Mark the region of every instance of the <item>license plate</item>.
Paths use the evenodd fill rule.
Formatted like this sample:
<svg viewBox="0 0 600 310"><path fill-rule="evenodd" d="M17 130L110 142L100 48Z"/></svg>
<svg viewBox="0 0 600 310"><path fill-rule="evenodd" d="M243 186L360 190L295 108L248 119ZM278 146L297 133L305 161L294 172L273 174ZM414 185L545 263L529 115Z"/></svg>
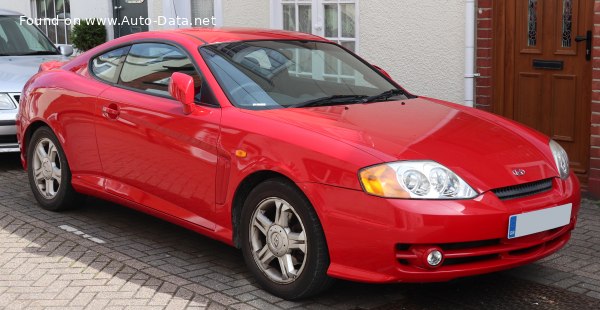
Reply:
<svg viewBox="0 0 600 310"><path fill-rule="evenodd" d="M572 203L559 206L510 216L509 220L508 235L508 239L512 239L545 231L564 226L570 223L572 208Z"/></svg>

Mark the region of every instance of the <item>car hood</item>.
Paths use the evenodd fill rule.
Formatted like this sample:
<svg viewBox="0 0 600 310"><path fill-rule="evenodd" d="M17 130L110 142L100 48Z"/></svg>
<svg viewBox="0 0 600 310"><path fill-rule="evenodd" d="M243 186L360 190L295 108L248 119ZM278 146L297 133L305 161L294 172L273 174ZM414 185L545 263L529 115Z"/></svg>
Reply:
<svg viewBox="0 0 600 310"><path fill-rule="evenodd" d="M61 60L67 60L64 56L58 55L50 55L48 56L4 56L0 57L0 92L9 92L20 93L25 83L34 75L38 72L40 66L43 62Z"/></svg>
<svg viewBox="0 0 600 310"><path fill-rule="evenodd" d="M247 112L275 119L312 131L320 133L342 142L353 145L375 156L383 162L402 160L432 160L444 165L459 175L475 189L482 192L492 189L530 182L558 176L548 144L549 139L534 131L516 123L485 112L432 99L418 98L409 100L313 108L285 109ZM511 172L516 169L525 169L526 175L516 176Z"/></svg>

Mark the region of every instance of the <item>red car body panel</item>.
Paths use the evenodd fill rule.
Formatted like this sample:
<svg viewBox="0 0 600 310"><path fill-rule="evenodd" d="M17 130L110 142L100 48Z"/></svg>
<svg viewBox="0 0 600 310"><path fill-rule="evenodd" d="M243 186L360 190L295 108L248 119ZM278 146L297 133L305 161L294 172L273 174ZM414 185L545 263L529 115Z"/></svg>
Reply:
<svg viewBox="0 0 600 310"><path fill-rule="evenodd" d="M574 176L560 180L546 137L520 124L480 111L428 98L334 107L250 111L237 108L231 104L198 52L198 47L203 44L249 40L326 40L310 35L279 31L240 29L225 30L195 29L142 33L117 39L87 52L60 68L49 66L31 79L25 87L17 123L19 142L24 150L30 132L42 123L49 126L58 136L71 168L73 186L79 192L107 199L154 215L230 244L234 244L233 208L235 193L245 178L266 171L285 176L297 184L313 205L324 229L331 260L329 276L367 282L438 281L514 267L539 259L556 251L566 243L575 224L580 198L578 182ZM181 104L173 100L136 92L100 82L89 74L87 66L90 59L103 52L125 44L168 41L186 50L204 76L221 107L197 106L191 115L184 115ZM408 200L386 199L368 195L362 190L357 174L360 169L380 163L411 159L434 160L456 172L481 195L471 200ZM511 240L506 239L509 215L573 203L571 224L561 228ZM419 267L414 254L403 245L451 247L447 252L450 258L487 258L431 270ZM551 178L554 188L546 193L502 202L489 190ZM514 169L527 169L527 174L519 177L510 173ZM106 107L118 111L118 115L106 115ZM235 157L236 150L246 151L247 157ZM23 166L27 166L26 152L22 152Z"/></svg>

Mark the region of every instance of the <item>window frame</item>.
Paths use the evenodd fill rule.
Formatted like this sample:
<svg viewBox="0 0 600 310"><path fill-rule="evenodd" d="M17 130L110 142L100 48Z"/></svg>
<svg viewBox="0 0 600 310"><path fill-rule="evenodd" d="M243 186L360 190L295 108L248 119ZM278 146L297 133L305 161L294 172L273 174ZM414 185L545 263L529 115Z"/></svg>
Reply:
<svg viewBox="0 0 600 310"><path fill-rule="evenodd" d="M65 42L58 42L58 32L62 29L58 29L62 27L58 25L53 26L46 23L44 25L36 26L50 41L54 45L72 45L71 41L69 37L72 31L73 25L66 25L66 18L59 19L57 14L56 7L54 7L54 12L56 16L57 21L61 21L65 23L63 31L65 36ZM56 4L55 0L30 0L30 4L32 13L35 19L43 19L48 17L42 16L38 16L37 5L38 1L52 1ZM56 29L54 38L50 38L48 32L49 27L53 27ZM71 5L69 2L69 10L68 14L71 15ZM63 11L62 13L68 13ZM56 43L54 42L56 39Z"/></svg>
<svg viewBox="0 0 600 310"><path fill-rule="evenodd" d="M221 27L223 27L223 5L222 0L212 0L213 2L213 16L214 16L216 20L216 24L213 26L207 28ZM196 1L194 0L190 0L190 10L189 14L190 18L191 21L195 21L194 19L191 2ZM193 26L195 27L193 28L206 28L206 27Z"/></svg>
<svg viewBox="0 0 600 310"><path fill-rule="evenodd" d="M92 55L87 62L88 70L90 76L101 83L114 87L147 95L171 100L175 102L180 103L170 95L165 95L154 93L131 87L119 84L121 73L124 65L124 61L119 65L118 72L118 79L116 83L105 80L99 77L92 71L93 60L109 52L125 47L130 47L124 59L128 56L132 46L138 44L150 43L170 45L182 51L190 60L196 72L200 77L203 82L201 88L201 94L203 88L207 86L206 102L196 100L193 102L197 105L216 108L220 108L221 106L217 100L210 86L206 81L205 76L200 69L195 59L187 49L177 42L159 39L141 39L127 42L113 46L110 48L99 52Z"/></svg>
<svg viewBox="0 0 600 310"><path fill-rule="evenodd" d="M311 34L326 38L328 40L338 43L335 40L350 42L355 42L355 48L354 53L360 53L360 0L270 0L270 27L283 30L283 4L296 4L296 8L300 4L312 4L312 17ZM355 4L355 35L354 40L343 40L348 38L335 37L337 39L330 39L325 36L325 26L324 5L326 4ZM341 19L339 19L337 23L341 23ZM338 25L338 31L341 31ZM339 10L337 14L341 14Z"/></svg>

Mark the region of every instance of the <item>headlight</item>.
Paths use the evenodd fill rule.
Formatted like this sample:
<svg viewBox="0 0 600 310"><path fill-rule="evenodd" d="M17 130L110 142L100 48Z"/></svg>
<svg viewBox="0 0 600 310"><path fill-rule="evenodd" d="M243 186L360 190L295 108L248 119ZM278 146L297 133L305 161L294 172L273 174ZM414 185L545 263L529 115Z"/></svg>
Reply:
<svg viewBox="0 0 600 310"><path fill-rule="evenodd" d="M361 183L365 192L377 196L388 198L425 199L469 199L477 196L477 192L470 187L466 182L449 169L433 161L405 161L378 165L360 170L359 175Z"/></svg>
<svg viewBox="0 0 600 310"><path fill-rule="evenodd" d="M564 179L568 178L570 169L569 166L569 161L568 156L565 150L555 140L551 140L549 145L553 155L557 169L559 173L561 178Z"/></svg>
<svg viewBox="0 0 600 310"><path fill-rule="evenodd" d="M13 100L8 94L0 93L0 110L11 110L16 108L16 106L13 101Z"/></svg>

